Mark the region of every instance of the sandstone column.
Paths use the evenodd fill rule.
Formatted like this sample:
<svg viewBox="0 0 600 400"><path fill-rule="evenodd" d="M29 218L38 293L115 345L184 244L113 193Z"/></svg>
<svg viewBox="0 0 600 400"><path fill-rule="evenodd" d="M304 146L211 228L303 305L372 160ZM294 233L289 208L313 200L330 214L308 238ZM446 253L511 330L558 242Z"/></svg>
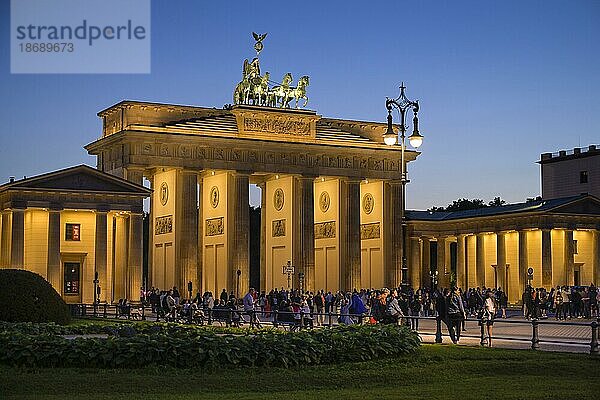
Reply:
<svg viewBox="0 0 600 400"><path fill-rule="evenodd" d="M592 255L593 263L592 261L593 271L593 275L594 283L596 286L600 285L600 231L595 229L592 233Z"/></svg>
<svg viewBox="0 0 600 400"><path fill-rule="evenodd" d="M564 231L564 252L565 284L570 285L574 285L574 251L573 230L568 229ZM580 284L584 284L581 281ZM554 284L554 282L551 283Z"/></svg>
<svg viewBox="0 0 600 400"><path fill-rule="evenodd" d="M11 239L11 254L10 261L11 268L15 268L22 269L24 265L24 209L13 209L12 212Z"/></svg>
<svg viewBox="0 0 600 400"><path fill-rule="evenodd" d="M521 230L518 232L519 254L519 263L518 267L519 285L521 292L523 292L527 284L527 270L529 266L528 263L528 246L527 231Z"/></svg>
<svg viewBox="0 0 600 400"><path fill-rule="evenodd" d="M2 229L0 245L0 267L6 268L10 267L10 237L12 229L11 228L11 216L10 212L2 212L1 216L2 218Z"/></svg>
<svg viewBox="0 0 600 400"><path fill-rule="evenodd" d="M260 290L266 290L266 277L267 273L266 268L266 220L267 222L266 215L267 204L266 193L266 184L267 183L263 182L258 185L261 191L261 218L260 241Z"/></svg>
<svg viewBox="0 0 600 400"><path fill-rule="evenodd" d="M422 261L421 263L422 267L421 274L423 286L431 287L431 273L430 250L430 240L426 236L422 238Z"/></svg>
<svg viewBox="0 0 600 400"><path fill-rule="evenodd" d="M456 276L457 286L464 290L468 287L467 270L466 266L465 249L465 239L466 235L460 233L457 237L457 271L456 269L457 278Z"/></svg>
<svg viewBox="0 0 600 400"><path fill-rule="evenodd" d="M386 213L385 213L383 222L384 228L384 235L387 236L386 243L386 271L387 285L390 287L400 287L402 280L402 256L401 247L403 246L402 239L402 185L400 181L392 181L384 183L384 200Z"/></svg>
<svg viewBox="0 0 600 400"><path fill-rule="evenodd" d="M293 214L293 239L292 243L293 253L293 262L296 267L296 287L299 287L299 274L304 274L303 283L303 290L314 290L315 280L315 274L314 219L314 177L301 176L294 179Z"/></svg>
<svg viewBox="0 0 600 400"><path fill-rule="evenodd" d="M446 237L437 237L437 261L438 281L438 285L441 289L449 286L449 275L446 274Z"/></svg>
<svg viewBox="0 0 600 400"><path fill-rule="evenodd" d="M140 301L140 289L142 285L143 253L143 218L142 211L143 203L141 200L138 206L139 210L132 212L129 217L128 231L127 252L126 291L126 295L129 300ZM126 180L139 185L143 185L143 169L131 168L127 168L124 175Z"/></svg>
<svg viewBox="0 0 600 400"><path fill-rule="evenodd" d="M147 271L147 287L148 289L154 286L154 270L153 266L154 258L154 233L155 229L154 196L151 194L149 198L150 205L148 219L149 217L148 232L148 238ZM147 178L150 184L151 189L155 190L155 181L154 177L151 173Z"/></svg>
<svg viewBox="0 0 600 400"><path fill-rule="evenodd" d="M360 181L356 180L340 180L340 217L338 222L340 235L340 267L343 279L342 283L345 290L361 289L361 250L360 227Z"/></svg>
<svg viewBox="0 0 600 400"><path fill-rule="evenodd" d="M199 194L198 198L197 225L197 252L196 254L197 258L196 279L198 287L202 293L208 289L204 285L203 277L204 255L204 227L203 204L204 199L203 194L203 179L201 175L197 175L197 189Z"/></svg>
<svg viewBox="0 0 600 400"><path fill-rule="evenodd" d="M198 259L197 255L198 241L197 235L198 231L197 198L198 200L197 185L197 173L194 171L178 171L178 179L176 203L176 210L177 218L175 223L176 235L176 249L177 253L175 274L178 288L182 297L188 297L188 282L192 282L193 290L198 289L197 274Z"/></svg>
<svg viewBox="0 0 600 400"><path fill-rule="evenodd" d="M52 285L58 293L62 293L61 267L60 248L61 238L60 234L61 226L61 214L60 210L51 208L48 212L48 238L47 271L47 279Z"/></svg>
<svg viewBox="0 0 600 400"><path fill-rule="evenodd" d="M485 285L485 257L484 236L483 232L476 235L476 278L477 286L481 288Z"/></svg>
<svg viewBox="0 0 600 400"><path fill-rule="evenodd" d="M140 211L139 213L131 212L129 219L129 223L127 272L127 298L134 301L140 301L140 288L142 285L142 279L143 247L142 243L143 237L143 217Z"/></svg>
<svg viewBox="0 0 600 400"><path fill-rule="evenodd" d="M107 286L107 212L104 210L98 210L96 213L95 247L95 270L98 274L98 285L101 289L101 297L106 300ZM50 238L49 240L49 260L50 258ZM98 301L102 300L99 296ZM50 262L49 267L50 269Z"/></svg>
<svg viewBox="0 0 600 400"><path fill-rule="evenodd" d="M551 235L551 229L542 229L542 286L548 289L552 286L552 258Z"/></svg>
<svg viewBox="0 0 600 400"><path fill-rule="evenodd" d="M496 268L497 280L497 286L501 288L506 294L507 291L507 282L505 282L506 270L506 260L505 237L505 233L501 232L496 233L497 244L496 248L497 264Z"/></svg>
<svg viewBox="0 0 600 400"><path fill-rule="evenodd" d="M410 257L409 270L410 278L409 283L415 291L422 286L423 282L421 279L421 273L422 269L421 264L421 245L420 241L418 237L410 237Z"/></svg>
<svg viewBox="0 0 600 400"><path fill-rule="evenodd" d="M249 174L242 172L236 172L231 174L232 182L230 189L231 193L228 197L229 201L227 205L229 218L228 223L230 235L231 251L231 261L229 275L229 279L235 291L237 296L241 297L245 295L249 288L249 217L250 213L249 204ZM240 271L239 278L236 272Z"/></svg>

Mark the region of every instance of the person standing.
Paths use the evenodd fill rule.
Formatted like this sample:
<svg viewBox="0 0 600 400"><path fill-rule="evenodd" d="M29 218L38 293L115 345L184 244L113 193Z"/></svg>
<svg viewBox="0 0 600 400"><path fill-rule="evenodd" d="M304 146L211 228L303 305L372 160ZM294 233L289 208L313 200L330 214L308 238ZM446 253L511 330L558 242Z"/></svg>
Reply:
<svg viewBox="0 0 600 400"><path fill-rule="evenodd" d="M250 324L259 328L261 327L260 322L257 317L255 311L254 307L255 303L255 289L251 287L248 292L243 299L243 308L245 313L249 316Z"/></svg>
<svg viewBox="0 0 600 400"><path fill-rule="evenodd" d="M556 321L561 319L561 315L563 303L563 296L560 287L557 287L557 289L554 294L554 299L555 317Z"/></svg>
<svg viewBox="0 0 600 400"><path fill-rule="evenodd" d="M484 301L481 318L479 323L481 327L481 339L480 343L483 347L486 339L488 347L492 347L492 335L494 318L495 318L497 310L496 302L492 291L488 290L486 293L486 297Z"/></svg>
<svg viewBox="0 0 600 400"><path fill-rule="evenodd" d="M449 294L446 298L446 309L448 317L448 327L451 339L454 344L457 344L460 338L462 323L466 316L466 315L462 299L455 286L453 286Z"/></svg>

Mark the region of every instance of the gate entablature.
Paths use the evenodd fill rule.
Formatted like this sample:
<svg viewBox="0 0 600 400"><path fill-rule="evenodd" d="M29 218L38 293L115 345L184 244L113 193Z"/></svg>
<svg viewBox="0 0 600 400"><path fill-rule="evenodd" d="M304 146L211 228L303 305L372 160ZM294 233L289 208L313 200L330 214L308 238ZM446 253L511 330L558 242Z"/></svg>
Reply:
<svg viewBox="0 0 600 400"><path fill-rule="evenodd" d="M90 154L99 156L99 167L105 171L131 168L144 169L158 167L181 167L195 170L210 169L231 169L253 171L260 173L287 173L377 179L400 179L400 146L385 146L382 140L385 124L329 118L323 118L313 111L273 109L243 105L224 110L209 108L127 101L123 101L99 113L103 120L103 137L85 147ZM412 151L406 151L407 162L414 160L419 153Z"/></svg>

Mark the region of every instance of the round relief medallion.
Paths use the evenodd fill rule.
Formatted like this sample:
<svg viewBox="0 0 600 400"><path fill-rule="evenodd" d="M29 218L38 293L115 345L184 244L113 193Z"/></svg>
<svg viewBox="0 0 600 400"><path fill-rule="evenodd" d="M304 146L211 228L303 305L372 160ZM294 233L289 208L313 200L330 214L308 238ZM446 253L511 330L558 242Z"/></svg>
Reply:
<svg viewBox="0 0 600 400"><path fill-rule="evenodd" d="M213 208L215 208L218 206L219 202L219 191L217 186L213 186L210 191L210 203Z"/></svg>
<svg viewBox="0 0 600 400"><path fill-rule="evenodd" d="M273 199L273 203L276 210L279 211L283 208L284 202L284 194L283 189L279 188L275 190Z"/></svg>
<svg viewBox="0 0 600 400"><path fill-rule="evenodd" d="M330 197L328 193L329 192L324 191L320 194L319 201L319 205L322 212L326 212L329 208L330 204Z"/></svg>
<svg viewBox="0 0 600 400"><path fill-rule="evenodd" d="M168 186L166 182L162 182L160 187L159 194L160 203L164 206L165 206L168 200L169 191L168 190Z"/></svg>
<svg viewBox="0 0 600 400"><path fill-rule="evenodd" d="M363 209L366 214L370 214L373 210L374 206L374 200L373 196L369 193L366 193L363 197Z"/></svg>

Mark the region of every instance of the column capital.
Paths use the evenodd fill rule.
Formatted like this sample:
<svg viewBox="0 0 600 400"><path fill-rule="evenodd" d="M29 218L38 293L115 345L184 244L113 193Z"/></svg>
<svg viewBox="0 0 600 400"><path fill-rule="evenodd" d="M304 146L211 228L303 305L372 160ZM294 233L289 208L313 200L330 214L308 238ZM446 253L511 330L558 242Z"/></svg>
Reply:
<svg viewBox="0 0 600 400"><path fill-rule="evenodd" d="M400 186L404 183L400 180L389 180L384 182L388 183L391 186Z"/></svg>
<svg viewBox="0 0 600 400"><path fill-rule="evenodd" d="M242 176L248 176L248 177L253 174L253 171L247 170L234 170L230 172L233 174L231 175Z"/></svg>

